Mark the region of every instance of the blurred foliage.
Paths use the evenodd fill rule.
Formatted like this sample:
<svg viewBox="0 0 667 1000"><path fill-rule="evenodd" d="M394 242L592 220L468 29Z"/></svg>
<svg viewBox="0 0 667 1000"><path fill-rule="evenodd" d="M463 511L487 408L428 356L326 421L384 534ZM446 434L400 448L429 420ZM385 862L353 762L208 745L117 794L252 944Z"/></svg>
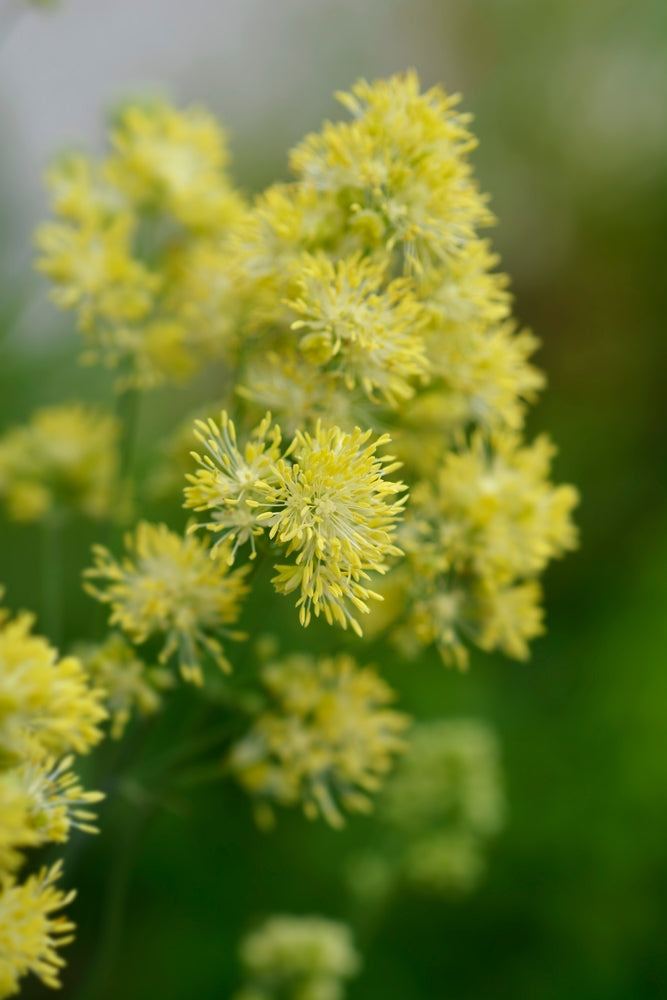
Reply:
<svg viewBox="0 0 667 1000"><path fill-rule="evenodd" d="M513 281L518 315L540 336L550 386L532 419L535 431L547 425L562 448L555 474L581 488L582 550L546 575L548 636L538 641L527 666L478 656L466 677L444 669L434 653L409 671L390 662L381 664L390 682L400 676L405 708L424 717L465 714L488 719L500 736L509 803L508 825L491 849L486 879L471 897L443 900L403 891L377 922L358 928L364 968L348 989L350 999L413 1000L538 997L542 1000L649 1000L667 991L664 930L667 919L667 697L665 591L665 411L661 249L667 205L664 138L659 97L667 51L667 9L663 2L479 0L464 3L421 0L410 8L428 27L431 58L437 37L458 50L467 75L465 105L476 113L477 169L501 222L495 238ZM272 833L258 832L243 794L230 785L177 793L162 802L137 801L133 761L140 745L149 759L165 754L197 711L194 693L183 688L158 721L132 726L127 741L101 749L98 781L118 769L125 776L102 810L103 837L72 843L66 866L82 890L72 909L80 937L68 956L71 996L101 1000L107 997L218 1000L239 988L238 941L253 920L271 912L349 917L355 905L342 886L347 856L373 839L373 818L356 818L340 833L285 813ZM34 408L75 397L93 401L110 394L107 375L75 367L75 337L53 313L44 314L51 336L40 344L27 334L27 308L39 283L17 270L16 257L3 245L0 366L1 425L25 419ZM9 607L38 606L39 539L29 526L11 526L0 522L0 577L7 582ZM66 637L75 638L91 616L91 603L76 586L97 529L83 520L68 527L65 589L76 596L66 608ZM199 403L187 395L158 390L142 413L137 463L150 462L160 424L175 422ZM11 177L4 175L0 201L5 239L17 236L11 221ZM264 169L279 172L284 143L270 148L257 142ZM260 594L245 613L269 630ZM429 66L450 87L459 85L441 66ZM405 61L419 64L419 53L405 51Z"/></svg>

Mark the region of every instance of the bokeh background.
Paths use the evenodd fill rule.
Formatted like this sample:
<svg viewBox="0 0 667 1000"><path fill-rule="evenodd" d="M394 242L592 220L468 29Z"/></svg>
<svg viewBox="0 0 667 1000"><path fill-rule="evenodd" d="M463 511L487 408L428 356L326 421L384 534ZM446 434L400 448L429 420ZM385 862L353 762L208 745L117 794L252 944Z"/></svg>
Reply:
<svg viewBox="0 0 667 1000"><path fill-rule="evenodd" d="M560 446L555 478L579 485L582 548L546 574L548 631L526 665L477 655L467 676L444 669L434 654L407 668L388 662L382 665L417 714L484 717L501 738L509 808L507 826L491 847L487 877L474 893L460 899L401 898L363 940L365 968L350 988L350 1000L490 1000L513 997L553 1000L656 1000L667 997L667 529L665 514L667 385L664 325L664 239L667 203L665 104L667 89L667 6L663 0L118 0L64 0L59 9L41 13L0 2L0 364L0 423L23 421L36 406L71 398L97 399L109 392L108 376L76 366L77 336L48 303L46 285L31 273L32 227L47 209L39 178L49 156L71 141L101 148L105 110L119 97L149 86L212 107L232 133L235 180L249 192L286 175L286 149L336 109L331 94L361 76L372 78L414 66L424 82L463 92L480 144L473 159L500 222L492 236L513 282L517 314L543 341L539 359L550 385L531 417L531 430L548 429ZM184 795L157 814L139 839L131 833L136 814L128 800L112 797L102 811L103 836L78 846L67 868L81 892L72 912L80 926L79 945L70 950L66 997L180 1000L223 1000L238 985L237 941L254 918L273 912L348 915L340 874L347 853L368 838L368 820L355 819L340 834L285 814L272 834L258 833L244 798L232 788L218 786ZM39 542L33 529L0 525L0 571L10 607L39 607ZM192 402L172 390L153 394L142 415L140 455L148 459L160 421L187 411ZM75 594L95 528L77 523L67 537L67 592ZM79 635L91 613L90 601L77 595L67 603L68 639ZM177 737L184 695L161 720L155 744L164 747ZM132 772L132 740L104 765ZM91 993L85 977L92 959L102 970Z"/></svg>

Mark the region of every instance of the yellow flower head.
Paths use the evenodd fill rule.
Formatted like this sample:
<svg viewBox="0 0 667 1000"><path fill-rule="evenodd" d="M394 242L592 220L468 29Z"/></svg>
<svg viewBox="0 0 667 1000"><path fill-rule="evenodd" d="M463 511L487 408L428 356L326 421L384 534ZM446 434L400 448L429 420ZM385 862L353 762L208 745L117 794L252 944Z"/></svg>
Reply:
<svg viewBox="0 0 667 1000"><path fill-rule="evenodd" d="M88 215L83 220L44 223L35 236L41 254L36 263L37 269L47 275L54 284L52 298L60 308L77 311L81 330L91 335L97 324L118 324L143 321L153 307L160 283L159 275L154 274L140 261L133 257L133 242L135 235L135 222L128 210L106 219Z"/></svg>
<svg viewBox="0 0 667 1000"><path fill-rule="evenodd" d="M66 893L54 886L62 871L62 862L58 862L49 869L44 868L21 883L8 883L0 892L0 997L7 997L19 992L19 980L32 971L47 987L60 988L59 974L64 962L56 950L72 941L75 925L58 911L70 903L76 894L72 891Z"/></svg>
<svg viewBox="0 0 667 1000"><path fill-rule="evenodd" d="M384 286L386 268L356 254L334 264L323 254L305 255L297 262L293 296L285 303L300 317L290 325L299 334L299 348L314 365L330 365L343 379L349 390L360 384L371 400L380 397L393 406L414 395L414 378L427 375L428 367L421 333L427 320L426 312L413 294L409 280L398 278Z"/></svg>
<svg viewBox="0 0 667 1000"><path fill-rule="evenodd" d="M224 132L212 116L202 108L193 107L180 111L163 101L128 104L120 113L111 136L114 153L109 166L110 174L132 202L140 208L169 214L185 226L199 232L208 232L229 222L238 212L238 204L224 173L228 158Z"/></svg>
<svg viewBox="0 0 667 1000"><path fill-rule="evenodd" d="M539 345L538 340L527 330L517 331L513 320L497 325L470 324L447 331L435 330L426 339L429 358L434 376L439 378L431 398L436 401L433 425L436 436L443 423L453 428L477 424L489 430L501 427L517 430L522 427L527 403L534 403L545 382L544 374L528 361ZM409 416L413 426L419 415L418 411Z"/></svg>
<svg viewBox="0 0 667 1000"><path fill-rule="evenodd" d="M77 154L59 159L47 175L56 219L39 227L36 238L41 254L36 266L53 281L52 298L63 308L75 311L87 346L81 360L125 368L117 386L123 390L127 385L151 387L165 381L184 381L211 359L229 359L236 346L236 326L240 294L230 276L233 257L223 249L228 232L247 212L242 200L232 189L224 171L226 153L223 133L210 115L199 109L179 111L162 101L124 106L111 137L114 153L97 163Z"/></svg>
<svg viewBox="0 0 667 1000"><path fill-rule="evenodd" d="M360 400L352 394L336 372L321 368L314 370L312 363L299 351L281 344L279 348L251 358L243 375L243 383L237 387L237 394L248 401L262 413L268 410L279 415L281 427L291 438L297 430L315 422L318 418L328 424L335 424L349 431L356 426L367 426L370 422L368 411L372 408L365 399Z"/></svg>
<svg viewBox="0 0 667 1000"><path fill-rule="evenodd" d="M35 740L27 751L29 755L16 766L0 772L0 882L23 863L22 849L43 845L48 842L65 842L72 828L77 828L85 832L98 832L92 824L97 817L88 807L104 798L102 793L85 791L71 768L74 759L71 755L59 760L45 753Z"/></svg>
<svg viewBox="0 0 667 1000"><path fill-rule="evenodd" d="M151 714L160 709L162 702L161 692L173 685L173 676L167 669L148 666L138 655L133 646L119 633L114 632L102 643L95 646L84 646L76 651L93 681L105 691L107 708L111 719L110 735L114 739L121 738L134 710L143 715Z"/></svg>
<svg viewBox="0 0 667 1000"><path fill-rule="evenodd" d="M185 507L200 511L213 510L212 519L204 525L211 532L221 534L213 549L225 544L227 561L231 564L240 545L250 542L252 548L251 559L256 555L255 539L265 530L258 522L257 510L260 487L274 478L273 466L280 455L281 428L271 425L271 416L268 412L261 423L254 429L242 450L238 446L234 424L223 409L219 426L213 419L195 422L195 435L207 451L202 456L192 451L193 456L200 466L196 473L185 475L191 485L185 488ZM227 542L234 543L230 551Z"/></svg>
<svg viewBox="0 0 667 1000"><path fill-rule="evenodd" d="M449 587L438 580L438 586L430 587L425 595L416 600L404 625L398 627L392 638L400 650L410 658L417 658L423 646L435 645L440 653L446 665L458 667L462 672L467 669L469 662L469 653L463 642L463 636L468 634L467 595L465 589Z"/></svg>
<svg viewBox="0 0 667 1000"><path fill-rule="evenodd" d="M41 409L35 412L27 424L7 431L0 439L0 496L4 497L10 516L16 521L35 521L48 515L74 509L96 519L110 515L119 466L118 443L120 431L119 423L114 417L94 408L75 403Z"/></svg>
<svg viewBox="0 0 667 1000"><path fill-rule="evenodd" d="M377 790L384 775L390 770L393 756L406 748L402 735L408 724L408 718L390 707L394 699L393 692L372 668L361 668L347 655L317 660L310 656L296 654L266 668L263 673L264 684L271 700L271 707L261 714L243 739L233 749L228 763L238 779L266 810L272 802L288 806L301 802L306 816L313 818L320 814L333 826L343 825L342 808L353 812L368 812L371 804L369 795Z"/></svg>
<svg viewBox="0 0 667 1000"><path fill-rule="evenodd" d="M91 687L81 663L72 656L57 660L57 653L43 637L30 635L34 617L24 612L12 620L5 612L0 612L0 756L15 760L30 754L36 740L47 752L57 755L69 752L85 753L102 738L100 723L107 717L103 705L104 692Z"/></svg>
<svg viewBox="0 0 667 1000"><path fill-rule="evenodd" d="M276 915L269 918L259 927L244 938L239 949L246 980L244 987L233 1000L247 1000L251 997L272 1000L283 997L287 1000L341 1000L343 993L343 982L358 972L361 963L348 926L321 917Z"/></svg>
<svg viewBox="0 0 667 1000"><path fill-rule="evenodd" d="M0 770L0 883L6 880L7 875L20 867L24 859L20 850L38 845L40 841L39 834L30 820L30 797L16 769Z"/></svg>
<svg viewBox="0 0 667 1000"><path fill-rule="evenodd" d="M219 641L210 633L223 633L232 638L240 638L239 633L228 632L228 627L237 621L247 589L244 579L248 567L231 571L225 558L212 560L206 542L170 531L165 525L140 522L134 532L126 534L125 543L127 554L121 563L103 546L94 547L94 566L86 571L86 579L105 581L100 585L86 584L86 590L99 600L111 606L110 624L119 626L133 643L142 643L155 634L166 638L159 659L163 664L176 652L184 679L202 684L201 659L207 652L223 670L231 669Z"/></svg>
<svg viewBox="0 0 667 1000"><path fill-rule="evenodd" d="M500 650L514 659L525 660L530 656L528 642L544 633L542 598L542 589L537 581L531 580L519 584L499 587L480 586L472 606L471 622L477 645L485 651Z"/></svg>
<svg viewBox="0 0 667 1000"><path fill-rule="evenodd" d="M466 155L475 143L467 128L468 117L455 111L458 97L449 97L438 87L421 94L416 73L410 72L370 84L361 79L350 92L336 95L354 117L352 123L326 123L320 133L308 135L291 153L291 167L304 184L334 197L347 210L350 228L357 233L361 248L383 247L402 251L405 267L419 274L433 263L455 254L474 236L475 227L491 220L471 177Z"/></svg>
<svg viewBox="0 0 667 1000"><path fill-rule="evenodd" d="M28 802L28 819L38 838L37 843L66 841L73 827L88 833L98 833L97 827L93 825L97 816L88 807L102 800L104 793L84 790L76 774L70 770L74 762L72 754L57 761L53 756L37 754L27 758L13 772L26 794Z"/></svg>
<svg viewBox="0 0 667 1000"><path fill-rule="evenodd" d="M72 153L57 158L48 170L45 177L46 186L50 191L54 213L62 219L81 224L90 223L102 224L111 221L128 210L129 204L125 195L116 187L108 176L108 171L105 164L98 164L85 155L78 153Z"/></svg>
<svg viewBox="0 0 667 1000"><path fill-rule="evenodd" d="M258 196L252 208L240 221L231 234L231 259L236 262L235 278L242 286L249 311L251 328L286 316L282 301L289 288L295 262L303 251L311 252L331 246L339 241L343 231L344 215L333 199L322 193L301 184L274 184Z"/></svg>
<svg viewBox="0 0 667 1000"><path fill-rule="evenodd" d="M293 564L276 566L278 573L273 582L279 592L288 593L300 587L301 595L297 603L302 625L308 626L313 612L317 617L321 612L330 624L336 621L345 629L349 623L360 635L361 630L347 603L364 613L368 613L367 598L377 596L360 582L368 579L368 571L386 572L388 558L402 553L393 543L393 534L406 498L395 499L405 488L404 484L386 478L399 467L390 456L377 456L377 449L391 440L385 435L368 444L372 431L361 432L357 427L350 435L335 427L325 428L318 422L314 435L298 431L284 458L275 463L275 481L265 486L265 503L270 509L259 515L259 520L270 528L270 536L285 549L285 556L296 555Z"/></svg>
<svg viewBox="0 0 667 1000"><path fill-rule="evenodd" d="M427 514L431 503L437 518L436 532L450 565L459 572L471 572L484 581L500 585L541 572L550 560L576 546L576 532L570 515L578 500L577 492L570 486L553 486L548 480L554 448L546 436L539 437L530 445L523 446L515 434L495 434L489 441L481 434L474 435L470 447L447 454L437 476L435 492L422 508Z"/></svg>

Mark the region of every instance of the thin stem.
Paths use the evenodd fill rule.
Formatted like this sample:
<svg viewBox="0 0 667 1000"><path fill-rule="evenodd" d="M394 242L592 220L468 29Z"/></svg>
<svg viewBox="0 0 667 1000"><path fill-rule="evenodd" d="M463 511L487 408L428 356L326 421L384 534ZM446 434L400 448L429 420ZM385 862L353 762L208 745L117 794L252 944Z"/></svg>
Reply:
<svg viewBox="0 0 667 1000"><path fill-rule="evenodd" d="M59 646L62 640L63 620L63 573L64 569L62 543L64 520L62 516L56 513L48 516L42 521L42 537L41 556L42 628L53 644Z"/></svg>
<svg viewBox="0 0 667 1000"><path fill-rule="evenodd" d="M123 426L123 433L119 476L120 488L123 492L122 500L124 496L124 491L131 476L135 457L141 393L137 388L130 388L119 394L117 401L117 415Z"/></svg>
<svg viewBox="0 0 667 1000"><path fill-rule="evenodd" d="M232 726L228 723L198 737L186 742L166 753L147 761L145 767L138 772L142 778L150 777L153 781L173 767L212 750L224 740L228 738L232 730Z"/></svg>
<svg viewBox="0 0 667 1000"><path fill-rule="evenodd" d="M113 970L117 960L129 890L136 859L142 838L156 812L155 806L139 802L134 810L127 834L110 872L104 918L98 941L98 945L90 973L77 995L77 1000L102 1000L111 995L113 988Z"/></svg>

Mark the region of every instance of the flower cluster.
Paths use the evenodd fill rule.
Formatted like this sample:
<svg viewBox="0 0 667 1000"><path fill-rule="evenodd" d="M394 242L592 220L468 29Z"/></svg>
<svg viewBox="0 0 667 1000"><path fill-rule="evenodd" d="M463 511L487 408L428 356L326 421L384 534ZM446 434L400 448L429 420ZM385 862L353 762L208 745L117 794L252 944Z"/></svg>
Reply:
<svg viewBox="0 0 667 1000"><path fill-rule="evenodd" d="M9 516L14 520L27 522L61 514L66 511L77 510L92 518L103 518L111 514L113 497L117 494L119 422L114 417L96 409L73 403L36 410L27 424L6 431L0 439L0 493L6 504Z"/></svg>
<svg viewBox="0 0 667 1000"><path fill-rule="evenodd" d="M483 231L493 220L471 171L469 117L438 87L422 93L415 73L372 83L361 81L339 99L352 117L306 137L291 153L292 182L274 185L247 204L229 185L225 136L210 114L196 107L178 111L164 101L133 102L120 109L111 127L110 152L99 161L73 154L56 163L49 174L54 219L39 229L40 268L52 281L54 301L75 313L91 359L121 368L121 387L192 381L204 368L193 431L173 436L167 473L160 472L144 492L167 502L179 477L187 509L203 516L183 532L143 519L126 535L123 557L98 544L85 589L109 609L109 634L81 652L96 688L92 690L77 659L58 660L44 641L30 636L28 618L0 624L0 923L0 986L9 992L29 968L53 984L70 924L53 914L70 898L54 888L57 866L19 884L16 878L25 848L64 839L73 826L92 829L91 796L71 773L72 753L85 752L98 738L106 699L113 737L120 737L132 713L153 713L174 679L167 662L175 658L185 679L202 685L207 660L230 671L225 640L243 638L237 628L251 576L271 564L273 591L294 597L303 628L316 617L361 636L360 615L378 646L388 639L410 658L434 643L446 661L466 666L470 645L524 659L542 627L540 576L549 562L575 547L575 489L550 482L553 447L544 435L527 444L523 422L545 380L531 360L539 342L513 320L508 281ZM238 670L224 685L225 706L240 710L215 754L254 802L259 821L271 821L274 806L295 806L340 828L345 812L367 812L406 743L407 717L393 707L394 693L374 669L323 648L320 654L265 655L259 677ZM394 879L440 891L471 886L482 868L484 846L503 821L496 741L479 723L438 723L417 727L411 754L379 802L385 831L373 856L354 860L359 885L390 888ZM72 506L94 515L108 514L117 470L115 423L80 407L45 412L0 442L0 488L12 515L26 520ZM314 918L276 918L247 938L242 951L248 982L236 1000L336 1000L359 961L345 929ZM29 939L13 953L6 913Z"/></svg>
<svg viewBox="0 0 667 1000"><path fill-rule="evenodd" d="M470 890L478 881L484 869L484 851L487 841L503 826L504 804L497 738L485 724L475 720L453 719L418 723L412 731L410 750L402 759L380 795L377 808L382 830L372 853L356 855L349 863L350 884L355 893L369 895L385 893L398 879L417 890L433 893Z"/></svg>
<svg viewBox="0 0 667 1000"><path fill-rule="evenodd" d="M445 659L455 659L462 667L467 662L463 634L484 650L500 649L508 655L522 660L528 656L528 641L542 632L541 591L536 579L550 560L576 546L576 534L570 515L577 502L577 492L570 486L553 487L548 478L554 447L545 435L526 446L514 431L497 432L489 438L477 431L470 441L448 451L430 479L420 479L413 488L410 516L401 541L411 564L412 589L415 599L406 622L397 631L399 642L436 643Z"/></svg>
<svg viewBox="0 0 667 1000"><path fill-rule="evenodd" d="M216 633L239 639L241 634L228 630L239 618L241 602L247 591L245 581L247 567L231 570L226 559L212 560L205 542L170 531L166 525L140 522L134 533L128 533L125 538L126 556L121 563L103 546L95 546L95 565L86 571L86 588L90 594L111 607L110 625L119 626L132 643L141 644L153 636L159 636L165 640L158 658L164 664L176 653L183 679L202 684L203 676L200 661L207 652L223 671L231 669ZM103 585L93 584L90 580L102 580Z"/></svg>
<svg viewBox="0 0 667 1000"><path fill-rule="evenodd" d="M370 444L371 431L346 433L338 427L325 428L318 422L313 434L298 431L284 453L280 452L281 433L278 425L272 428L269 414L255 430L242 451L238 447L234 425L223 410L220 427L212 420L199 423L198 437L207 449L203 458L194 453L201 469L187 477L191 484L185 491L186 505L198 511L213 511L212 520L205 524L210 531L221 534L219 541L235 542L228 559L232 562L238 546L250 540L255 555L255 538L268 530L269 538L282 548L285 557L296 557L288 564L276 565L275 588L281 594L299 590L300 622L307 627L313 613L345 628L349 625L361 636L361 629L349 606L368 614L368 599L378 596L365 586L369 572L385 573L387 557L402 554L391 540L406 499L395 497L406 489L402 483L385 478L400 466L390 457L379 457L375 451L390 440L386 434Z"/></svg>
<svg viewBox="0 0 667 1000"><path fill-rule="evenodd" d="M25 849L66 841L73 829L96 833L91 806L103 797L100 793L85 791L72 769L75 754L87 753L103 736L99 725L106 717L102 690L91 687L81 663L72 657L60 659L45 639L31 634L32 617L25 613L13 619L4 612L0 613L0 998L18 992L20 978L33 971L48 986L59 986L58 977L63 961L55 949L71 941L74 926L60 911L75 895L57 888L62 866L60 861L20 881L19 872L25 860Z"/></svg>
<svg viewBox="0 0 667 1000"><path fill-rule="evenodd" d="M119 111L111 131L112 152L99 163L79 154L65 156L53 166L47 177L56 219L41 226L36 237L41 254L37 266L54 282L53 300L63 308L75 311L88 347L83 360L101 360L111 367L123 366L121 384L155 385L167 379L183 381L211 358L226 358L233 349L234 304L223 237L229 226L244 212L242 202L230 185L225 172L227 157L224 134L210 114L196 107L179 112L164 101L156 100L141 105L130 103Z"/></svg>
<svg viewBox="0 0 667 1000"><path fill-rule="evenodd" d="M355 975L360 969L360 958L355 948L350 930L345 924L315 916L295 916L280 915L271 917L244 938L239 949L245 980L243 988L235 994L234 1000L343 1000L345 980Z"/></svg>
<svg viewBox="0 0 667 1000"><path fill-rule="evenodd" d="M110 717L110 735L112 739L120 739L134 711L142 715L148 715L158 711L162 703L162 692L173 687L174 678L171 672L163 667L150 667L142 660L134 646L120 632L111 632L103 642L96 644L84 644L77 649L77 653L92 681L105 691L105 704Z"/></svg>
<svg viewBox="0 0 667 1000"><path fill-rule="evenodd" d="M406 749L404 734L409 722L408 717L392 708L394 693L371 667L360 668L349 655L320 659L306 655L294 654L264 668L262 678L270 702L245 735L233 748L229 758L229 768L256 801L259 819L271 819L271 803L289 806L301 803L307 817L313 818L320 814L333 826L342 826L341 808L354 812L368 812L371 804L369 795L378 789L385 774L390 770L394 756Z"/></svg>
<svg viewBox="0 0 667 1000"><path fill-rule="evenodd" d="M406 499L402 485L387 479L396 464L375 454L388 431L413 496L411 521L402 528L399 543L410 559L401 581L402 610L395 632L405 653L434 641L448 658L464 664L469 643L523 657L542 627L539 576L548 561L576 544L570 517L576 493L549 485L548 444L523 445L524 414L545 380L530 361L538 341L512 319L508 282L483 231L493 220L472 173L468 155L476 143L457 101L437 87L422 93L414 71L370 84L362 80L339 98L352 120L328 124L299 143L289 156L294 181L272 186L247 206L228 184L224 135L209 114L195 107L179 112L161 100L126 105L111 129L111 153L100 162L72 156L55 165L50 176L56 220L40 230L41 268L51 277L58 302L77 311L83 333L108 362L123 361L135 383L190 377L204 359L226 358L219 385L227 407L219 424L210 418L196 425L204 451L186 489L186 506L210 515L206 525L230 560L249 542L252 559L262 535L285 553L273 582L279 592L295 592L303 626L315 615L359 631L355 611L366 613L383 586L368 587L370 573L384 575L400 554L393 535Z"/></svg>

